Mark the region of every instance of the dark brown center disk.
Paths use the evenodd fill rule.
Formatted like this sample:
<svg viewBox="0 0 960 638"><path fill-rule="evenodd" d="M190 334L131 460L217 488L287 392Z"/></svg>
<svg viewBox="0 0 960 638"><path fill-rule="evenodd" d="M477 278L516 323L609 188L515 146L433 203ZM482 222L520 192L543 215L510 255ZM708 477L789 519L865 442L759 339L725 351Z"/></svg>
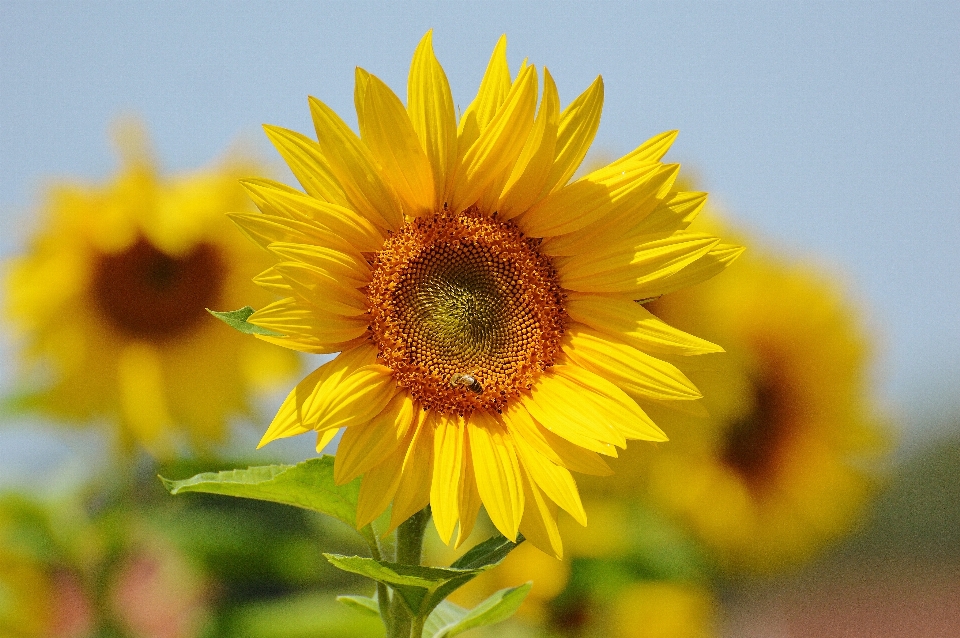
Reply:
<svg viewBox="0 0 960 638"><path fill-rule="evenodd" d="M96 265L93 280L93 295L102 312L116 328L132 337L152 341L161 341L182 335L194 329L205 315L205 308L216 305L223 288L225 276L225 266L216 247L207 243L199 244L183 256L174 257L162 252L142 237L119 253L101 255Z"/></svg>
<svg viewBox="0 0 960 638"><path fill-rule="evenodd" d="M396 379L426 408L450 414L467 414L477 410L498 411L514 396L533 385L537 375L556 360L564 327L563 296L550 261L537 251L538 241L526 239L516 226L508 222L500 222L470 210L457 215L441 214L413 220L392 236L377 255L369 292L371 312L371 330L382 361L393 370Z"/></svg>

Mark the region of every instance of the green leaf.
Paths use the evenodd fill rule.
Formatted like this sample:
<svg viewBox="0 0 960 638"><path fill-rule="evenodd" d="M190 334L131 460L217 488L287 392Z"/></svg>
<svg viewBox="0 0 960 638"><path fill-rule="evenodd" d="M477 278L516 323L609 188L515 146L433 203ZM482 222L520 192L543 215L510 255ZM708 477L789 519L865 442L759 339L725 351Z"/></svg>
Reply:
<svg viewBox="0 0 960 638"><path fill-rule="evenodd" d="M465 569L430 567L399 564L355 556L348 556L325 554L330 563L345 571L365 576L392 587L405 603L412 614L424 618L453 591L494 565L489 565L474 569Z"/></svg>
<svg viewBox="0 0 960 638"><path fill-rule="evenodd" d="M379 606L377 599L365 596L347 595L336 596L337 601L351 608L364 614L379 617L380 613Z"/></svg>
<svg viewBox="0 0 960 638"><path fill-rule="evenodd" d="M326 455L294 465L277 465L253 467L243 470L203 473L185 480L173 481L160 477L164 485L171 494L176 495L187 492L198 492L224 495L268 501L291 505L333 516L354 528L360 480L340 486L336 485L333 478L334 456Z"/></svg>
<svg viewBox="0 0 960 638"><path fill-rule="evenodd" d="M424 633L424 638L451 638L468 630L497 623L507 619L515 613L531 589L532 581L518 587L503 589L493 594L471 610L464 610L460 617L440 628L431 634ZM455 610L445 609L444 613L448 618L456 614Z"/></svg>
<svg viewBox="0 0 960 638"><path fill-rule="evenodd" d="M451 565L452 568L463 569L475 569L499 563L514 549L526 539L518 533L517 541L513 542L499 534L472 548Z"/></svg>
<svg viewBox="0 0 960 638"><path fill-rule="evenodd" d="M248 322L248 318L256 311L249 305L234 311L214 311L207 308L207 312L228 325L242 333L277 337L282 335L273 331L261 327Z"/></svg>
<svg viewBox="0 0 960 638"><path fill-rule="evenodd" d="M445 600L438 605L425 622L423 634L424 638L431 638L449 626L456 624L459 621L468 613L468 610L448 601Z"/></svg>

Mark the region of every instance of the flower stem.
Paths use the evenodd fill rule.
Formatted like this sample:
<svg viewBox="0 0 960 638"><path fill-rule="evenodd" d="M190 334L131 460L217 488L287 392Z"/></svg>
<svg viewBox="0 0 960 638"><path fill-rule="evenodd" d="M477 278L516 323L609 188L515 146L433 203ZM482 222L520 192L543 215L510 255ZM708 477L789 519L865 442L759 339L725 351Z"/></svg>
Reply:
<svg viewBox="0 0 960 638"><path fill-rule="evenodd" d="M413 515L399 526L397 530L396 555L396 562L400 564L420 566L422 559L423 537L431 515L429 506ZM394 594L391 601L387 626L387 638L421 638L425 619L415 615L407 608L399 595Z"/></svg>

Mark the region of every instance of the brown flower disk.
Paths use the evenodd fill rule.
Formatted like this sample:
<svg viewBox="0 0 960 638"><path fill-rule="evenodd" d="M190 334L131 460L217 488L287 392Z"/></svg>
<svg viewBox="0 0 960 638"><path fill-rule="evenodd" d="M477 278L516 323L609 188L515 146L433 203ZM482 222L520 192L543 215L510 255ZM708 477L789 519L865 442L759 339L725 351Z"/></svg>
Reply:
<svg viewBox="0 0 960 638"><path fill-rule="evenodd" d="M375 260L372 281L368 289L372 332L382 362L390 367L399 386L407 388L423 408L461 416L477 410L500 411L507 402L531 386L539 373L553 364L559 354L565 319L562 293L550 261L536 250L540 240L527 239L513 223L494 220L471 208L459 214L441 213L412 220L386 241Z"/></svg>

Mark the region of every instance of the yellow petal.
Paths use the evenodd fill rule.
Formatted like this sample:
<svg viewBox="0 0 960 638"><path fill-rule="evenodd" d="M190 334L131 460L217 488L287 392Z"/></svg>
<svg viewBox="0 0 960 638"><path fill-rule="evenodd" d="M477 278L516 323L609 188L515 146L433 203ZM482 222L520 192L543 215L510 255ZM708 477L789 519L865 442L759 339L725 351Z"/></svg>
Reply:
<svg viewBox="0 0 960 638"><path fill-rule="evenodd" d="M522 437L513 437L519 459L528 475L545 494L567 512L582 525L587 525L587 518L574 479L568 470L552 462L536 449L526 443Z"/></svg>
<svg viewBox="0 0 960 638"><path fill-rule="evenodd" d="M406 437L386 459L365 473L362 480L358 498L357 517L356 522L358 529L363 527L378 518L388 506L396 493L401 478L403 461L406 455L413 433L411 428Z"/></svg>
<svg viewBox="0 0 960 638"><path fill-rule="evenodd" d="M535 67L528 67L511 89L503 104L477 139L465 153L454 181L451 208L455 211L463 210L476 202L488 186L505 179L521 152L533 123L537 99L537 76Z"/></svg>
<svg viewBox="0 0 960 638"><path fill-rule="evenodd" d="M263 212L267 213L263 206L269 207L270 214L282 216L292 220L329 230L334 238L340 238L340 242L323 241L323 245L336 246L346 244L361 252L372 252L380 250L385 238L384 233L366 218L349 208L324 202L289 189L278 188L266 180L240 180L242 184Z"/></svg>
<svg viewBox="0 0 960 638"><path fill-rule="evenodd" d="M707 280L723 271L739 257L745 249L741 246L721 244L712 249L706 254L669 277L662 279L648 281L638 286L633 292L638 299L655 297L685 288Z"/></svg>
<svg viewBox="0 0 960 638"><path fill-rule="evenodd" d="M540 376L529 397L524 399L523 404L533 418L547 429L575 444L604 454L607 449L603 444L625 447L626 441L623 435L610 423L600 416L589 399L590 391L566 378L560 371L568 366L554 366Z"/></svg>
<svg viewBox="0 0 960 638"><path fill-rule="evenodd" d="M287 216L282 210L274 206L272 202L267 198L263 197L261 193L265 192L270 193L275 191L304 197L304 193L285 184L264 178L247 178L239 180L241 184L246 190L251 199L262 212L282 216ZM315 198L307 197L315 202Z"/></svg>
<svg viewBox="0 0 960 638"><path fill-rule="evenodd" d="M504 409L501 417L508 430L514 438L520 437L524 439L526 445L533 448L552 462L573 471L594 475L606 476L612 474L612 471L597 453L574 444L554 434L535 421L519 402L513 402Z"/></svg>
<svg viewBox="0 0 960 638"><path fill-rule="evenodd" d="M284 402L260 443L258 447L265 445L274 439L313 429L319 432L331 428L339 428L364 423L380 413L398 391L388 368L375 364L375 349L366 346L342 353L310 375L293 390Z"/></svg>
<svg viewBox="0 0 960 638"><path fill-rule="evenodd" d="M456 164L457 154L457 126L453 100L447 78L434 53L432 45L432 31L428 31L421 40L414 54L410 69L407 87L407 110L413 127L430 161L435 189L435 200L439 208L446 201Z"/></svg>
<svg viewBox="0 0 960 638"><path fill-rule="evenodd" d="M322 271L340 280L347 286L355 287L365 285L370 282L370 266L356 251L348 250L344 251L319 245L283 242L276 242L269 245L269 250L284 260L298 262L317 270Z"/></svg>
<svg viewBox="0 0 960 638"><path fill-rule="evenodd" d="M664 441L668 440L665 434L627 394L613 383L581 366L571 364L556 367L558 375L590 392L580 392L582 401L587 409L616 428L625 438L655 441Z"/></svg>
<svg viewBox="0 0 960 638"><path fill-rule="evenodd" d="M333 440L340 431L340 429L331 429L317 434L317 440L315 448L317 453L322 453L323 449Z"/></svg>
<svg viewBox="0 0 960 638"><path fill-rule="evenodd" d="M125 423L134 432L136 439L155 454L164 456L172 452L167 430L172 421L168 410L161 353L151 344L133 342L122 347L117 362L117 373L119 396Z"/></svg>
<svg viewBox="0 0 960 638"><path fill-rule="evenodd" d="M639 304L629 298L576 293L569 293L565 303L565 309L572 320L588 326L626 344L644 351L672 355L693 355L724 352L721 347L675 328L657 318Z"/></svg>
<svg viewBox="0 0 960 638"><path fill-rule="evenodd" d="M358 109L358 118L361 138L379 164L383 175L403 202L405 213L413 217L435 212L435 192L431 165L403 105L397 96L376 76L369 74L362 110Z"/></svg>
<svg viewBox="0 0 960 638"><path fill-rule="evenodd" d="M426 417L421 417L404 459L401 479L394 498L388 533L429 504L433 469L433 451L434 425L431 421L432 413L427 413Z"/></svg>
<svg viewBox="0 0 960 638"><path fill-rule="evenodd" d="M527 235L542 237L550 237L578 231L610 215L626 215L638 217L637 208L649 213L656 205L655 197L659 191L668 190L678 171L678 165L662 165L654 163L632 163L622 168L602 168L553 193L521 217L518 223Z"/></svg>
<svg viewBox="0 0 960 638"><path fill-rule="evenodd" d="M658 162L663 158L674 142L679 132L675 130L671 130L657 135L649 139L633 151L613 162L613 166L621 165L632 161L653 162Z"/></svg>
<svg viewBox="0 0 960 638"><path fill-rule="evenodd" d="M337 484L345 484L382 462L395 451L397 447L405 437L411 425L417 417L417 408L406 393L398 393L377 416L367 423L358 424L346 429L337 448L334 470L334 477Z"/></svg>
<svg viewBox="0 0 960 638"><path fill-rule="evenodd" d="M526 504L520 526L520 530L524 537L542 551L554 556L558 559L562 559L563 552L562 541L557 524L557 517L558 513L556 504L544 497L526 470L523 477L523 491Z"/></svg>
<svg viewBox="0 0 960 638"><path fill-rule="evenodd" d="M479 138L480 134L488 125L500 108L511 89L511 79L506 56L506 36L502 34L492 54L479 88L477 95L461 116L458 131L458 144L460 156Z"/></svg>
<svg viewBox="0 0 960 638"><path fill-rule="evenodd" d="M337 179L332 172L319 146L314 141L299 133L280 127L265 125L264 129L268 137L282 156L292 172L308 194L323 201L346 206L348 201Z"/></svg>
<svg viewBox="0 0 960 638"><path fill-rule="evenodd" d="M697 233L682 232L666 236L652 236L651 240L634 248L610 253L602 252L586 253L555 261L562 286L571 291L599 293L628 293L638 299L645 297L640 292L645 285L668 277L707 254L720 241L715 237Z"/></svg>
<svg viewBox="0 0 960 638"><path fill-rule="evenodd" d="M330 232L316 225L284 217L257 213L227 213L227 217L233 221L245 235L264 248L275 242L312 243L329 246Z"/></svg>
<svg viewBox="0 0 960 638"><path fill-rule="evenodd" d="M403 222L402 208L394 195L380 177L375 161L366 147L332 109L312 96L309 100L312 116L320 147L331 173L335 176L352 208L365 216L374 223L388 230L396 230Z"/></svg>
<svg viewBox="0 0 960 638"><path fill-rule="evenodd" d="M559 97L555 83L546 68L544 68L544 90L539 111L533 126L518 160L504 187L498 208L498 217L502 219L510 219L526 211L536 203L553 166L559 119Z"/></svg>
<svg viewBox="0 0 960 638"><path fill-rule="evenodd" d="M599 75L593 84L566 108L560 115L559 127L557 139L554 164L549 176L544 185L544 195L565 185L581 164L595 136L599 126L604 96L603 80Z"/></svg>
<svg viewBox="0 0 960 638"><path fill-rule="evenodd" d="M667 232L686 229L701 212L708 198L708 194L704 192L675 191L662 201L652 213L635 224L631 232L635 234L645 234Z"/></svg>
<svg viewBox="0 0 960 638"><path fill-rule="evenodd" d="M430 494L430 503L436 528L442 541L448 543L459 518L460 486L464 461L466 425L463 417L440 415L435 419L433 471Z"/></svg>
<svg viewBox="0 0 960 638"><path fill-rule="evenodd" d="M469 437L465 437L464 442L463 467L460 485L458 510L460 518L455 547L459 547L470 535L473 530L482 502L477 486L476 476L473 466Z"/></svg>
<svg viewBox="0 0 960 638"><path fill-rule="evenodd" d="M308 337L310 342L321 350L302 350L310 352L338 352L342 344L364 335L367 331L368 321L363 317L347 317L323 311L314 306L303 303L294 298L285 298L272 303L257 311L248 318L248 322L288 337L295 342L301 342ZM272 337L257 335L261 339L298 350L301 349L286 343L285 337Z"/></svg>
<svg viewBox="0 0 960 638"><path fill-rule="evenodd" d="M595 251L597 246L603 246L610 252L636 246L647 241L652 233L645 230L645 220L656 212L670 192L679 171L679 164L662 166L644 180L617 192L614 203L601 205L596 211L590 213L591 217L601 216L587 226L561 236L549 237L542 247L542 251L552 256L569 256ZM666 228L662 234L681 230L678 224Z"/></svg>
<svg viewBox="0 0 960 638"><path fill-rule="evenodd" d="M493 416L483 412L476 412L469 418L468 427L472 463L475 472L478 491L491 521L504 536L515 541L524 506L524 499L520 469L511 438Z"/></svg>
<svg viewBox="0 0 960 638"><path fill-rule="evenodd" d="M284 279L297 295L301 296L306 302L316 305L331 313L347 317L356 317L367 313L367 300L363 293L342 280L327 272L298 262L282 262L273 267Z"/></svg>

